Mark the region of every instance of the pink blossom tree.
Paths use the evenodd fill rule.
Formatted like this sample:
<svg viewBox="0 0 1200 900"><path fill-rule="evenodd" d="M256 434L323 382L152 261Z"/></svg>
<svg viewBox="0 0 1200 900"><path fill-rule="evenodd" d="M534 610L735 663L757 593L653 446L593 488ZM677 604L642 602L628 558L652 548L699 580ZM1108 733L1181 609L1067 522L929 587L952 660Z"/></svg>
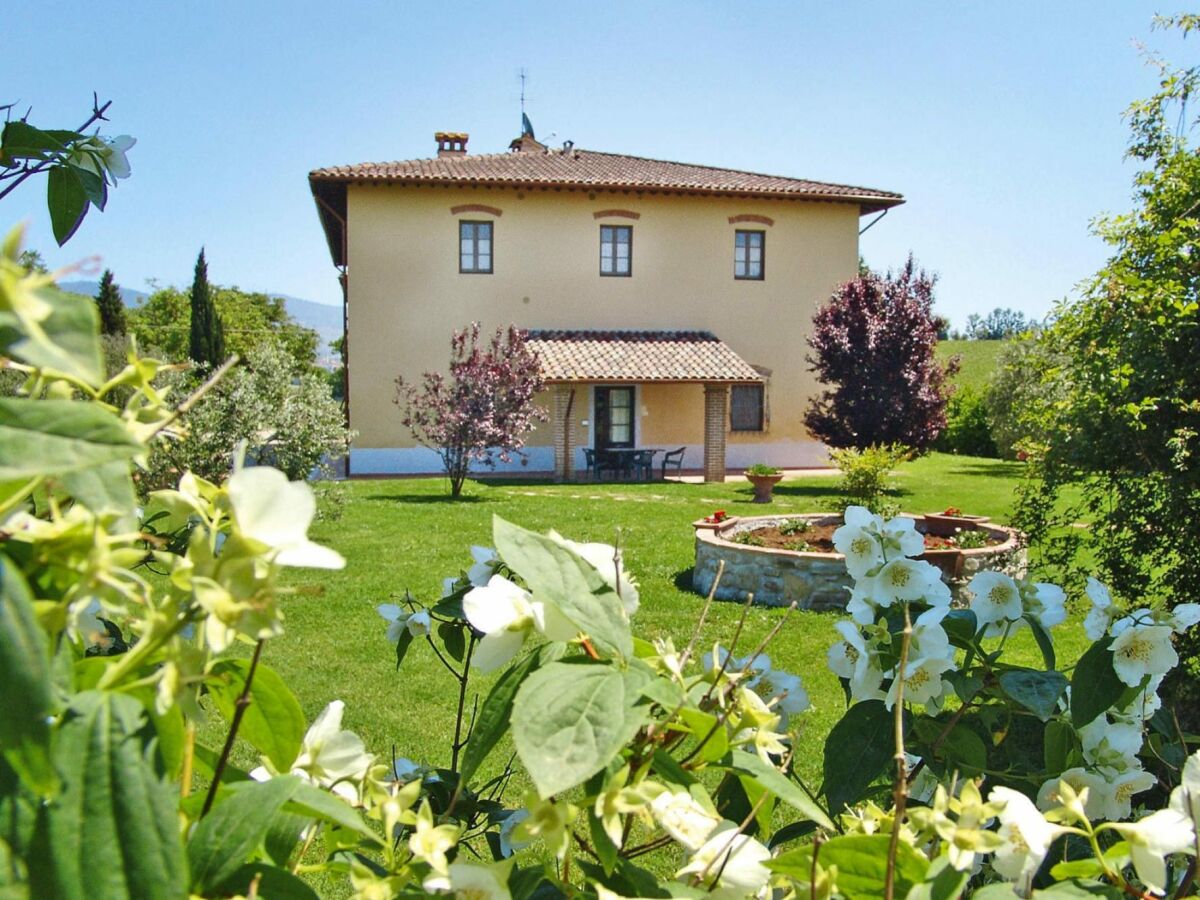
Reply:
<svg viewBox="0 0 1200 900"><path fill-rule="evenodd" d="M547 413L532 401L543 384L538 356L527 346L525 333L516 327L498 328L488 345L480 345L480 326L477 322L452 335L449 377L439 372L424 372L420 387L397 377L395 402L400 409L403 424L411 430L417 442L439 453L450 484L452 497L458 497L473 462L493 468L497 462L508 462L523 450L526 436L538 421L546 421Z"/></svg>
<svg viewBox="0 0 1200 900"><path fill-rule="evenodd" d="M808 343L814 352L806 358L827 389L813 399L803 421L812 433L827 444L838 448L901 444L924 451L946 427L945 411L949 388L946 376L957 371L957 359L944 368L934 356L939 329L945 323L933 313L934 277L919 269L911 255L899 272L884 275L868 270L837 288L829 301L817 311Z"/></svg>

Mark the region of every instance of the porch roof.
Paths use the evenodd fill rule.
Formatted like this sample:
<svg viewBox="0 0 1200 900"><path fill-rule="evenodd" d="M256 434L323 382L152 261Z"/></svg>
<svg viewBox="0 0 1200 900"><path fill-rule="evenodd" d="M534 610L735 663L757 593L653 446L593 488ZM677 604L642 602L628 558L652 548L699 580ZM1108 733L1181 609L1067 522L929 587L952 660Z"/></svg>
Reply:
<svg viewBox="0 0 1200 900"><path fill-rule="evenodd" d="M757 383L763 380L757 371L712 333L703 331L530 330L527 345L540 357L543 378L548 383L581 382L729 383Z"/></svg>

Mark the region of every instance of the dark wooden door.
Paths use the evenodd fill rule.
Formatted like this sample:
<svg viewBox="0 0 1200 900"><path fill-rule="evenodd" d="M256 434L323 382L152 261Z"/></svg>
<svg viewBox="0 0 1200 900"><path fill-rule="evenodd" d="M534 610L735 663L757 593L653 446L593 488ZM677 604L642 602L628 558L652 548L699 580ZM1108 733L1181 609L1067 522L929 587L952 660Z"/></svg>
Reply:
<svg viewBox="0 0 1200 900"><path fill-rule="evenodd" d="M633 387L595 387L595 448L600 451L611 449L630 448L634 447L634 421L633 417L634 391Z"/></svg>

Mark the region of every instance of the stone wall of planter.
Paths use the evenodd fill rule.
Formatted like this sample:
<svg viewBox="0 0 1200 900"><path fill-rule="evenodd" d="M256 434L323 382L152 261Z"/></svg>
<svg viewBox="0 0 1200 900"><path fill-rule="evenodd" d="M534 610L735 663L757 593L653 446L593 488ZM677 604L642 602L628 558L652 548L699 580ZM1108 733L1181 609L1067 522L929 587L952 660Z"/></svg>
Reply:
<svg viewBox="0 0 1200 900"><path fill-rule="evenodd" d="M716 593L717 599L743 601L752 593L755 603L773 606L787 606L797 599L799 608L813 610L844 610L852 583L840 554L789 551L734 543L732 539L741 533L775 525L787 520L804 519L817 524L841 524L840 516L819 513L738 518L719 523L695 522L695 562L692 579L694 589L705 596L710 592L722 562L724 567ZM965 604L969 598L964 586L979 570L997 570L1018 578L1024 575L1026 566L1025 541L1018 531L989 523L979 527L1005 540L1000 544L982 548L962 550L963 563L958 577L942 576L951 588L956 604ZM920 528L922 516L913 516Z"/></svg>

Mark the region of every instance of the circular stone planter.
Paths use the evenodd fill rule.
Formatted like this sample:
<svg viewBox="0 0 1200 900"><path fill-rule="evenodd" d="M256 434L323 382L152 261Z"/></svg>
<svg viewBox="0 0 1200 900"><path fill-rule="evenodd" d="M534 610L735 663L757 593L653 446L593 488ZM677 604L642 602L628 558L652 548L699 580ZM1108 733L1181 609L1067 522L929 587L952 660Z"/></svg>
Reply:
<svg viewBox="0 0 1200 900"><path fill-rule="evenodd" d="M818 513L734 518L718 525L695 522L695 563L691 580L695 590L706 595L711 591L722 561L725 565L715 595L718 599L743 601L752 593L757 604L788 607L795 599L799 608L814 610L836 610L845 608L852 583L841 553L800 552L733 543L736 535L790 520L803 519L819 525L841 524L841 516ZM1018 578L1025 573L1024 536L1016 530L986 522L975 526L1002 540L1000 544L974 549L932 551L924 557L942 570L942 579L950 586L956 605L967 603L965 585L978 571L995 570ZM921 532L925 525L923 516L912 516Z"/></svg>

